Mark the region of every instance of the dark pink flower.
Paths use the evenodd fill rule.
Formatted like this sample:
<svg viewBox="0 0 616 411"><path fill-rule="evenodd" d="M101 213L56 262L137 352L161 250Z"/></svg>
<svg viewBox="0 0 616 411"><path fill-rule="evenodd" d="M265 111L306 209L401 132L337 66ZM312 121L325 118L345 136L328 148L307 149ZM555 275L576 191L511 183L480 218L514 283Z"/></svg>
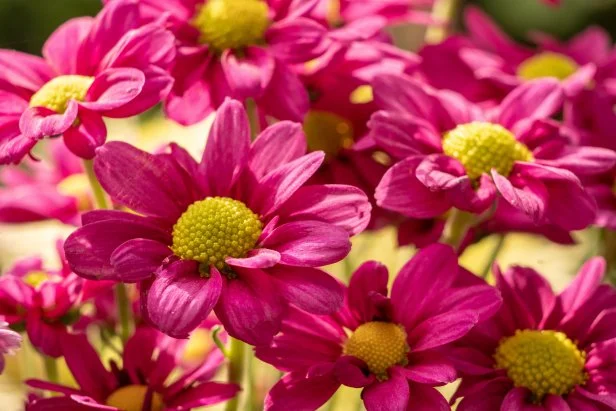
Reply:
<svg viewBox="0 0 616 411"><path fill-rule="evenodd" d="M112 284L108 282L94 282L85 280L71 272L63 256L63 243L58 240L57 247L62 266L59 270L52 270L44 267L40 258L36 257L27 258L19 261L0 277L0 316L14 328L23 329L27 332L30 342L40 351L48 356L57 357L61 355L60 343L62 336L68 333L80 316L80 306L84 302L104 291Z"/></svg>
<svg viewBox="0 0 616 411"><path fill-rule="evenodd" d="M20 335L16 332L8 328L8 324L0 318L0 375L3 371L5 366L5 361L4 356L7 354L12 354L14 350L20 347L22 339Z"/></svg>
<svg viewBox="0 0 616 411"><path fill-rule="evenodd" d="M450 89L460 93L473 102L484 102L491 105L498 104L509 92L522 83L540 78L551 77L562 81L563 86L568 95L574 95L592 84L600 85L607 80L616 78L616 54L612 52L612 44L609 34L599 27L591 27L564 43L542 33L535 34L532 38L537 47L530 47L517 43L506 35L492 20L476 7L467 7L465 11L465 25L468 31L468 35L453 36L440 44L427 46L419 53L422 57L421 69L426 79L435 87Z"/></svg>
<svg viewBox="0 0 616 411"><path fill-rule="evenodd" d="M546 280L530 268L513 267L503 275L496 269L496 285L503 297L503 305L499 312L489 320L479 325L457 343L454 356L457 368L462 372L463 381L455 397L464 397L458 407L460 411L522 410L595 410L606 411L616 409L616 329L615 325L616 293L613 287L601 283L604 275L605 263L601 258L593 258L584 265L573 282L562 293L555 295Z"/></svg>
<svg viewBox="0 0 616 411"><path fill-rule="evenodd" d="M0 93L3 103L0 115L0 164L18 163L41 138L63 136L65 144L77 156L88 159L94 157L94 149L104 143L107 133L103 117L123 118L141 113L157 104L170 88L173 82L168 72L175 55L173 35L158 23L139 27L139 12L136 0L119 0L104 8L98 16L72 19L64 24L53 33L44 45L42 58L10 50L0 50Z"/></svg>
<svg viewBox="0 0 616 411"><path fill-rule="evenodd" d="M611 169L616 161L616 153L610 150L573 146L561 135L560 124L549 118L563 107L563 90L555 79L543 79L523 84L508 95L499 106L486 111L450 91L437 91L409 77L388 75L377 77L374 83L375 98L384 110L376 113L370 121L371 133L377 144L395 158L401 160L387 171L376 190L377 205L413 218L435 218L454 208L477 214L485 212L502 200L524 214L536 225L551 225L568 231L584 228L593 222L596 214L596 203L585 190L577 176L594 176Z"/></svg>
<svg viewBox="0 0 616 411"><path fill-rule="evenodd" d="M336 310L341 302L342 292L338 283L326 273L315 268L342 260L350 250L349 237L361 231L369 224L371 207L365 194L355 187L342 185L304 185L323 163L323 151L306 154L306 142L299 123L281 122L268 128L251 144L248 119L241 103L229 99L220 107L200 164L179 147L172 144L170 154L151 155L119 141L109 143L98 150L95 171L102 185L116 203L127 207L140 214L115 211L96 211L83 215L84 226L70 236L65 247L68 259L75 272L87 278L141 283L143 315L162 331L177 338L184 338L205 319L213 308L229 334L250 343L267 343L278 330L288 302L310 311L325 314Z"/></svg>
<svg viewBox="0 0 616 411"><path fill-rule="evenodd" d="M114 361L110 362L110 370L105 367L94 348L90 345L85 335L75 335L65 336L62 340L62 351L68 367L79 386L78 389L40 380L30 380L26 382L30 387L64 394L61 396L32 400L27 407L27 411L68 410L82 411L93 410L118 411L130 410L181 411L220 403L234 397L240 388L236 385L210 381L215 375L223 361L223 357L220 351L213 351L202 363L178 375L173 373L178 367L178 360L181 356L185 345L183 341L170 338L150 328L140 326L124 347L121 367Z"/></svg>
<svg viewBox="0 0 616 411"><path fill-rule="evenodd" d="M390 297L387 291L388 273L385 267L375 262L366 262L355 272L345 293L345 304L338 313L327 316L316 316L294 309L285 320L280 334L267 346L257 346L256 357L287 373L271 390L266 401L266 410L315 410L327 401L341 385L363 389L362 398L367 411L420 409L433 410L450 410L447 401L434 387L455 381L456 370L447 358L451 343L466 335L475 325L491 316L500 307L501 301L497 290L458 266L456 256L452 248L441 244L433 244L421 250L402 269L394 281Z"/></svg>

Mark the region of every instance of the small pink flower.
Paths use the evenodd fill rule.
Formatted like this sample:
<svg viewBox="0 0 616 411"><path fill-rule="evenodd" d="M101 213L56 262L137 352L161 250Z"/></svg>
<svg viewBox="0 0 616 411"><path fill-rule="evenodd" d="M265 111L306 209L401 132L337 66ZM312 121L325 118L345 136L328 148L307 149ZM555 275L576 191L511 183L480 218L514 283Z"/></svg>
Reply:
<svg viewBox="0 0 616 411"><path fill-rule="evenodd" d="M488 318L499 309L501 301L498 291L459 266L453 248L440 244L433 244L419 251L402 269L395 279L389 297L387 292L388 273L385 267L375 262L366 262L354 273L345 294L345 303L340 311L328 316L316 316L294 309L285 320L280 334L267 346L258 346L255 351L258 358L287 373L272 389L267 397L265 409L269 411L288 410L315 410L325 403L342 385L362 389L362 398L367 411L420 409L431 410L449 410L448 402L434 387L454 381L457 377L455 368L448 358L451 343L466 335L474 326Z"/></svg>
<svg viewBox="0 0 616 411"><path fill-rule="evenodd" d="M157 410L174 411L187 410L220 403L233 398L240 389L237 385L210 381L218 371L224 359L219 350L212 351L202 363L173 377L172 372L178 368L178 360L181 356L185 345L183 341L172 339L150 328L140 326L124 347L121 368L115 361L111 361L109 370L105 367L96 351L89 343L85 335L68 335L62 338L62 353L72 375L79 385L78 389L40 380L30 380L26 383L33 388L59 393L64 395L32 400L27 407L27 411L64 410L103 410L107 411L130 410Z"/></svg>
<svg viewBox="0 0 616 411"><path fill-rule="evenodd" d="M229 99L219 109L201 161L199 164L179 147L172 144L170 153L151 155L122 142L109 143L98 150L95 171L102 185L117 204L123 205L139 214L116 211L96 211L83 215L84 226L71 235L65 245L67 257L74 271L87 278L140 283L143 316L162 331L176 338L184 338L214 310L230 335L251 343L267 343L278 330L289 302L312 312L325 314L337 310L342 298L340 285L326 273L315 268L342 260L350 250L349 237L360 232L369 224L371 207L365 194L355 187L342 185L305 185L322 164L324 155L321 151L306 155L306 142L299 123L281 122L268 128L251 144L248 119L241 103Z"/></svg>
<svg viewBox="0 0 616 411"><path fill-rule="evenodd" d="M454 207L475 214L484 213L498 201L503 201L528 218L536 225L551 225L568 231L585 228L594 221L597 205L585 190L578 177L594 176L610 170L616 161L616 152L604 149L572 146L561 134L560 124L549 118L563 106L563 90L555 79L543 79L523 84L508 95L499 106L486 111L450 91L437 91L413 79L401 76L388 75L379 77L374 82L375 98L384 110L373 115L369 125L376 143L395 158L401 160L387 171L376 190L377 205L413 218L432 218L441 216Z"/></svg>
<svg viewBox="0 0 616 411"><path fill-rule="evenodd" d="M8 323L4 322L0 316L0 375L3 371L5 366L5 361L4 356L8 354L12 354L14 350L18 349L20 347L22 339L20 335L16 332L8 328Z"/></svg>
<svg viewBox="0 0 616 411"><path fill-rule="evenodd" d="M79 309L81 304L107 289L112 283L86 281L71 272L63 256L63 244L59 240L57 247L62 266L60 270L51 270L44 267L41 259L37 257L27 258L19 261L4 274L0 278L0 316L13 327L23 328L27 332L30 342L39 350L48 356L57 357L61 355L60 341L62 336L68 333L71 327L80 317Z"/></svg>
<svg viewBox="0 0 616 411"><path fill-rule="evenodd" d="M0 95L3 101L3 108L0 119L3 125L0 135L0 164L19 163L41 138L63 136L65 144L77 156L88 159L93 158L95 148L104 143L107 133L103 117L122 118L136 115L154 106L166 95L173 82L168 72L175 55L173 35L162 27L160 23L138 27L139 15L136 0L119 0L104 9L96 18L85 17L73 19L65 23L52 34L43 47L44 59L10 50L0 50Z"/></svg>
<svg viewBox="0 0 616 411"><path fill-rule="evenodd" d="M489 320L479 325L457 343L452 356L462 375L462 383L455 397L464 397L458 407L460 411L481 411L527 409L540 410L616 410L616 376L615 372L616 328L613 323L616 310L616 292L613 287L601 283L604 275L605 263L602 258L593 258L584 265L573 282L561 293L556 296L546 280L530 268L514 267L503 274L496 269L496 285L503 297L503 305L499 312Z"/></svg>

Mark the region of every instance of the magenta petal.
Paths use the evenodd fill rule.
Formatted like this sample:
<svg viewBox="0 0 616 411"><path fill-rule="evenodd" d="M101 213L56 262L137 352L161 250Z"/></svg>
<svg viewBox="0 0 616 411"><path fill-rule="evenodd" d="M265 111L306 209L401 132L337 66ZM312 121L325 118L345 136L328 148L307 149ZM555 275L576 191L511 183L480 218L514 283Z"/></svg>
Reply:
<svg viewBox="0 0 616 411"><path fill-rule="evenodd" d="M413 347L413 351L423 351L432 348L438 347L457 340L467 334L479 321L477 312L470 310L450 312L437 315L429 318L418 324L415 328L410 331L408 339L410 347Z"/></svg>
<svg viewBox="0 0 616 411"><path fill-rule="evenodd" d="M110 257L110 262L117 274L119 281L130 283L142 281L152 276L161 265L164 259L173 254L168 246L157 241L146 239L133 239L124 243L114 250Z"/></svg>
<svg viewBox="0 0 616 411"><path fill-rule="evenodd" d="M334 372L338 380L343 384L350 387L361 388L366 386L374 382L376 378L373 374L366 375L363 370L368 368L365 363L357 358L350 356L341 356L335 364Z"/></svg>
<svg viewBox="0 0 616 411"><path fill-rule="evenodd" d="M486 284L487 285L466 286L458 289L452 290L439 303L442 311L468 310L472 310L476 311L481 321L488 319L498 311L502 304L502 299L498 290L495 288Z"/></svg>
<svg viewBox="0 0 616 411"><path fill-rule="evenodd" d="M105 143L107 135L107 129L102 117L100 114L89 110L83 107L79 107L79 124L66 130L64 134L64 140L65 144L70 151L81 158L88 159L94 158L96 149Z"/></svg>
<svg viewBox="0 0 616 411"><path fill-rule="evenodd" d="M563 314L572 313L583 305L593 294L602 281L606 271L606 261L600 257L595 257L588 260L580 269L573 282L557 297L558 303L562 306Z"/></svg>
<svg viewBox="0 0 616 411"><path fill-rule="evenodd" d="M234 397L241 389L238 385L213 382L202 382L183 391L166 404L167 407L187 410L217 404L226 401Z"/></svg>
<svg viewBox="0 0 616 411"><path fill-rule="evenodd" d="M265 272L254 269L238 269L238 279L227 280L215 310L216 314L230 335L252 345L268 344L276 333L280 330L283 315L286 308L284 303L277 291L275 282Z"/></svg>
<svg viewBox="0 0 616 411"><path fill-rule="evenodd" d="M269 48L276 58L284 62L291 63L303 63L311 60L322 54L328 44L324 41L327 37L324 27L312 20L303 18L295 18L293 19L286 19L275 23L266 31L266 37Z"/></svg>
<svg viewBox="0 0 616 411"><path fill-rule="evenodd" d="M227 257L225 261L228 265L247 268L269 268L274 266L279 263L281 256L277 251L260 248L262 249L251 250L246 258L235 258Z"/></svg>
<svg viewBox="0 0 616 411"><path fill-rule="evenodd" d="M40 398L35 400L27 405L27 411L55 411L59 410L68 411L94 411L98 410L105 411L116 411L117 408L105 406L91 399L92 403L91 406L86 406L81 403L74 401L70 396L60 396L62 397Z"/></svg>
<svg viewBox="0 0 616 411"><path fill-rule="evenodd" d="M139 70L131 68L115 68L108 69L97 75L86 96L86 100L80 104L90 110L103 114L107 111L119 108L135 99L141 92L145 84L145 76L143 72Z"/></svg>
<svg viewBox="0 0 616 411"><path fill-rule="evenodd" d="M451 408L445 397L438 391L435 388L421 384L410 383L409 386L410 390L409 399L409 407L414 411L450 411ZM479 411L478 409L473 411Z"/></svg>
<svg viewBox="0 0 616 411"><path fill-rule="evenodd" d="M299 372L295 373L290 373L283 377L269 392L265 401L265 411L316 410L330 399L338 389L340 384L332 374L327 374L320 376L310 377L306 378L305 373Z"/></svg>
<svg viewBox="0 0 616 411"><path fill-rule="evenodd" d="M536 222L541 221L545 214L547 199L547 193L545 187L538 182L528 181L526 186L522 188L515 187L507 178L502 176L496 170L492 170L492 175L495 185L502 196L509 204L523 212Z"/></svg>
<svg viewBox="0 0 616 411"><path fill-rule="evenodd" d="M216 269L211 269L209 278L204 278L200 276L197 262L193 261L179 260L162 269L156 273L156 277L147 290L145 300L142 304L147 311L147 317L160 331L175 338L187 338L190 332L199 326L209 315L221 295L222 281L220 274Z"/></svg>
<svg viewBox="0 0 616 411"><path fill-rule="evenodd" d="M418 355L420 362L416 364L414 360L405 368L400 370L403 375L408 379L421 384L438 385L453 382L457 377L457 373L455 368L452 363L446 360L443 356L437 355L427 355L425 352Z"/></svg>
<svg viewBox="0 0 616 411"><path fill-rule="evenodd" d="M369 261L362 264L353 274L350 280L347 293L348 297L348 307L356 319L361 323L373 321L378 312L372 299L375 294L386 297L388 293L387 287L388 281L388 271L385 266L375 261Z"/></svg>
<svg viewBox="0 0 616 411"><path fill-rule="evenodd" d="M233 96L239 99L243 100L247 98L259 98L271 80L274 70L275 62L269 52L262 48L258 47L247 47L240 58L233 51L229 49L224 52L221 57L222 68L229 84L233 91Z"/></svg>
<svg viewBox="0 0 616 411"><path fill-rule="evenodd" d="M267 113L280 120L290 120L298 122L302 122L310 106L309 97L305 87L296 74L285 64L277 60L275 70L269 85L258 104L266 109Z"/></svg>
<svg viewBox="0 0 616 411"><path fill-rule="evenodd" d="M570 171L579 176L587 176L596 175L611 170L616 163L616 153L612 150L595 147L570 147L554 159L544 160L538 160L542 163L557 168L563 168Z"/></svg>
<svg viewBox="0 0 616 411"><path fill-rule="evenodd" d="M390 379L380 382L376 382L363 390L362 394L362 398L367 411L406 411L409 403L409 385L406 379L400 372L396 366L390 370Z"/></svg>
<svg viewBox="0 0 616 411"><path fill-rule="evenodd" d="M281 263L294 266L305 267L313 267L327 265L341 260L349 253L351 246L348 233L344 229L329 224L316 221L303 221L283 224L275 229L263 242L263 246L278 251L281 255Z"/></svg>
<svg viewBox="0 0 616 411"><path fill-rule="evenodd" d="M341 307L343 300L343 288L339 282L333 277L321 270L311 268L289 267L278 266L268 272L278 280L277 285L283 297L290 303L300 308L305 311L320 315L331 314L335 312Z"/></svg>
<svg viewBox="0 0 616 411"><path fill-rule="evenodd" d="M548 118L562 108L564 93L558 80L551 78L546 78L525 83L514 90L503 100L499 107L500 113L497 120L506 128L511 129L520 121L531 118Z"/></svg>
<svg viewBox="0 0 616 411"><path fill-rule="evenodd" d="M307 149L306 140L301 125L288 121L282 121L268 127L259 135L250 148L249 161L249 166L255 177L259 180L270 172L279 167L304 155ZM280 149L284 145L285 150Z"/></svg>
<svg viewBox="0 0 616 411"><path fill-rule="evenodd" d="M43 107L31 107L24 112L20 120L19 127L24 136L30 139L35 140L47 137L62 135L65 131L71 127L77 118L78 112L78 105L73 99L68 103L66 111L61 115L53 111Z"/></svg>
<svg viewBox="0 0 616 411"><path fill-rule="evenodd" d="M63 335L67 333L67 331L64 325L51 325L44 321L40 314L35 311L31 311L27 316L26 321L26 328L30 342L33 346L46 355L55 358L62 356L62 349L61 342Z"/></svg>

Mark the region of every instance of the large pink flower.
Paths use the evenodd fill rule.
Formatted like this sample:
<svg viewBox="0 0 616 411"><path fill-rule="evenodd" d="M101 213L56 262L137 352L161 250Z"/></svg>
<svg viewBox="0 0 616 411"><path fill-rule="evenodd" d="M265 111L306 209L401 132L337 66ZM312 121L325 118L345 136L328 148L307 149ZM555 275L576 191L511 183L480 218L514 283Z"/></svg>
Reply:
<svg viewBox="0 0 616 411"><path fill-rule="evenodd" d="M372 134L379 145L395 158L402 160L388 170L376 190L377 205L416 218L431 218L440 216L454 208L477 214L485 213L499 201L503 201L525 215L536 225L551 225L568 231L584 228L593 222L596 212L596 203L584 189L577 176L599 175L614 166L616 155L612 150L573 146L560 134L560 124L548 118L561 109L563 98L562 88L555 79L541 79L521 85L508 95L498 107L490 110L483 110L451 91L437 91L409 77L388 75L377 78L374 84L375 100L386 110L375 113L370 122Z"/></svg>
<svg viewBox="0 0 616 411"><path fill-rule="evenodd" d="M503 297L503 305L499 312L489 320L479 325L458 343L454 356L457 368L461 371L463 379L456 396L464 397L457 409L461 411L524 410L591 410L606 411L616 409L616 328L614 324L616 309L616 292L613 287L601 284L605 269L605 262L600 258L593 258L584 265L573 282L562 293L555 295L547 281L531 268L513 267L504 274L496 270L496 285Z"/></svg>
<svg viewBox="0 0 616 411"><path fill-rule="evenodd" d="M79 385L78 389L40 380L30 380L26 382L30 387L63 394L49 398L35 399L27 405L27 411L68 410L77 410L81 411L96 410L112 411L135 410L180 411L221 403L235 396L240 388L236 385L210 381L219 369L224 359L219 350L211 352L202 363L180 374L172 374L179 369L178 359L182 356L185 345L183 341L171 339L151 328L140 327L124 346L121 366L112 361L109 370L104 366L98 354L88 341L85 335L77 335L65 336L61 342L63 356L73 377Z"/></svg>
<svg viewBox="0 0 616 411"><path fill-rule="evenodd" d="M8 323L4 322L0 316L0 375L3 371L5 366L5 362L4 355L13 353L14 350L20 347L22 339L20 335L16 332L8 328Z"/></svg>
<svg viewBox="0 0 616 411"><path fill-rule="evenodd" d="M32 344L39 350L48 356L57 357L61 355L60 343L62 336L68 333L80 316L80 307L82 303L104 291L113 284L106 282L94 282L85 280L71 272L63 256L63 244L59 240L57 247L62 266L59 270L52 270L44 267L41 259L37 257L27 258L19 261L0 277L0 316L14 328L25 329Z"/></svg>
<svg viewBox="0 0 616 411"><path fill-rule="evenodd" d="M201 161L197 163L180 147L172 145L170 154L151 155L119 141L109 143L98 150L95 171L101 183L117 204L126 206L139 214L116 211L96 211L83 215L84 226L70 236L65 245L68 260L75 272L87 278L141 283L143 315L162 331L177 338L185 337L206 318L213 308L229 334L250 343L267 343L278 330L288 302L312 312L324 314L336 310L341 303L342 291L335 279L315 268L342 260L350 250L349 237L363 230L370 220L370 204L365 194L355 187L342 185L304 185L323 163L323 151L306 154L306 142L299 123L281 122L268 128L251 144L248 120L241 103L229 99L219 109Z"/></svg>
<svg viewBox="0 0 616 411"><path fill-rule="evenodd" d="M341 385L363 389L362 398L367 411L394 410L450 410L447 401L434 387L455 381L457 372L447 358L451 343L466 335L475 325L491 316L500 306L501 301L497 290L458 266L456 255L450 246L434 244L421 250L402 269L394 281L390 297L387 291L388 273L385 267L375 262L366 262L354 274L345 295L345 304L338 313L328 316L315 316L296 309L285 319L281 332L269 346L257 346L256 357L287 373L271 390L266 401L266 410L273 411L284 410L311 411L317 409L331 397Z"/></svg>
<svg viewBox="0 0 616 411"><path fill-rule="evenodd" d="M168 15L168 27L175 33L178 43L178 53L173 72L176 81L172 91L166 101L165 108L168 116L182 124L193 124L203 119L221 105L226 97L242 100L253 99L264 113L279 119L301 121L308 108L308 96L292 66L312 60L324 51L325 30L316 22L305 17L315 5L317 0L139 0L146 23L158 19L164 14ZM116 0L106 0L111 4Z"/></svg>
<svg viewBox="0 0 616 411"><path fill-rule="evenodd" d="M164 29L160 23L139 27L139 12L136 0L118 0L93 18L87 17L72 19L56 30L44 45L42 58L8 50L0 50L0 96L3 102L0 112L0 164L18 163L41 138L63 136L66 146L79 157L90 159L94 156L94 149L105 142L107 131L102 117L129 117L143 112L158 103L171 87L173 81L168 72L175 54L173 34Z"/></svg>

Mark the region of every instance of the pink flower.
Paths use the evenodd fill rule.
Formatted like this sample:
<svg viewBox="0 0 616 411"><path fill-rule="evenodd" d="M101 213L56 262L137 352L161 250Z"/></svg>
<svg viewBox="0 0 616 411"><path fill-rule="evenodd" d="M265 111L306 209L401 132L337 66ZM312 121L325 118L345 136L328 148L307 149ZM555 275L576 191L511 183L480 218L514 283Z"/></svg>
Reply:
<svg viewBox="0 0 616 411"><path fill-rule="evenodd" d="M0 172L0 182L3 186L0 190L0 221L7 223L19 223L55 219L64 223L77 225L80 220L79 212L92 209L91 191L87 178L84 173L81 161L71 153L61 141L52 141L49 147L49 158L42 161L28 159L19 166L5 166Z"/></svg>
<svg viewBox="0 0 616 411"><path fill-rule="evenodd" d="M62 336L68 333L71 327L80 317L79 309L83 302L106 290L111 284L107 282L96 283L84 280L71 272L63 256L62 242L58 241L57 247L62 265L60 270L51 270L44 267L41 259L37 257L27 258L19 261L0 277L0 316L14 328L25 329L32 344L40 351L48 356L57 357L61 355L60 341Z"/></svg>
<svg viewBox="0 0 616 411"><path fill-rule="evenodd" d="M496 285L503 297L503 305L499 312L489 320L479 325L458 343L455 351L456 365L464 379L455 397L464 397L458 407L460 411L481 411L525 409L542 410L616 410L616 376L615 372L616 328L613 323L616 310L616 292L613 287L601 284L605 269L605 262L600 258L593 258L586 263L570 286L560 294L555 295L546 280L530 268L513 267L503 275L496 269Z"/></svg>
<svg viewBox="0 0 616 411"><path fill-rule="evenodd" d="M184 338L214 310L230 335L251 343L267 343L278 330L289 302L312 312L324 314L337 310L341 302L343 292L335 279L315 268L342 260L350 250L349 237L362 231L370 220L370 204L365 194L357 188L343 185L304 185L323 163L323 152L306 153L306 144L300 125L283 121L268 128L251 144L248 120L241 103L229 99L219 109L200 164L179 147L172 144L170 154L151 155L124 143L112 142L99 149L95 163L95 170L100 182L116 203L127 207L140 214L115 211L96 211L83 215L84 226L71 235L65 245L68 260L75 272L87 278L140 283L143 315L163 332L177 338Z"/></svg>
<svg viewBox="0 0 616 411"><path fill-rule="evenodd" d="M85 335L77 335L65 336L62 340L62 351L69 369L79 385L79 389L38 380L27 380L29 387L60 393L64 395L34 400L27 406L27 411L64 410L103 410L107 411L140 410L182 411L223 402L235 396L240 388L236 385L210 381L215 375L223 361L223 357L220 351L214 351L199 365L176 376L169 378L176 369L185 343L165 336L150 328L140 327L127 343L123 350L121 368L115 361L111 361L109 371L103 364L96 351L89 343Z"/></svg>
<svg viewBox="0 0 616 411"><path fill-rule="evenodd" d="M373 115L369 125L375 141L393 157L401 160L387 171L376 190L377 205L413 218L435 218L454 208L477 214L484 213L498 201L503 201L525 215L536 225L551 225L568 231L585 228L594 221L597 205L581 184L577 176L594 176L611 169L616 161L616 153L610 150L572 146L561 136L560 125L548 117L560 110L563 100L562 88L555 79L541 79L521 85L509 94L497 108L484 110L465 100L461 95L448 91L437 91L413 79L401 76L388 75L379 77L374 82L375 100L385 109Z"/></svg>
<svg viewBox="0 0 616 411"><path fill-rule="evenodd" d="M591 27L567 42L562 43L546 34L535 34L532 39L538 46L531 48L518 43L506 35L493 21L477 8L468 6L465 13L465 24L469 35L452 37L440 44L427 46L419 53L423 57L421 68L426 79L435 87L450 89L460 93L473 102L485 102L492 105L497 104L509 92L522 83L539 78L552 77L562 81L564 87L569 95L574 95L592 83L599 86L607 80L616 78L615 66L616 54L612 52L612 44L608 33L598 27Z"/></svg>
<svg viewBox="0 0 616 411"><path fill-rule="evenodd" d="M501 301L497 291L459 266L453 248L440 244L434 244L421 250L402 269L394 281L390 298L387 294L388 273L385 267L375 262L366 262L355 272L345 293L345 304L338 313L328 316L315 316L296 309L285 319L281 332L269 346L257 346L256 357L287 373L271 390L266 401L266 410L315 410L327 401L341 385L363 389L362 398L367 411L416 409L437 410L448 410L447 400L433 388L456 380L456 370L447 358L451 343L466 335L475 325L491 316L500 307Z"/></svg>
<svg viewBox="0 0 616 411"><path fill-rule="evenodd" d="M305 17L315 5L316 0L139 0L146 23L158 19L163 14L169 14L168 27L175 33L178 43L178 53L173 72L176 83L165 103L166 115L182 124L189 125L202 120L220 106L226 97L242 100L253 99L263 112L278 119L301 121L308 108L308 96L292 67L308 61L323 53L325 31L318 23Z"/></svg>
<svg viewBox="0 0 616 411"><path fill-rule="evenodd" d="M16 332L8 328L8 324L0 319L0 375L3 371L5 366L5 362L4 355L8 354L12 354L14 350L18 349L20 347L22 339L20 335Z"/></svg>
<svg viewBox="0 0 616 411"><path fill-rule="evenodd" d="M3 125L0 135L0 164L17 163L31 150L39 139L63 135L66 146L77 156L88 159L94 157L94 149L104 143L107 133L103 117L123 118L141 113L158 103L171 87L172 79L167 72L174 58L175 52L173 35L158 24L137 27L139 22L138 7L135 0L119 0L106 8L96 18L84 17L70 20L55 31L44 45L42 58L10 50L0 50L0 94L4 104L0 119Z"/></svg>

